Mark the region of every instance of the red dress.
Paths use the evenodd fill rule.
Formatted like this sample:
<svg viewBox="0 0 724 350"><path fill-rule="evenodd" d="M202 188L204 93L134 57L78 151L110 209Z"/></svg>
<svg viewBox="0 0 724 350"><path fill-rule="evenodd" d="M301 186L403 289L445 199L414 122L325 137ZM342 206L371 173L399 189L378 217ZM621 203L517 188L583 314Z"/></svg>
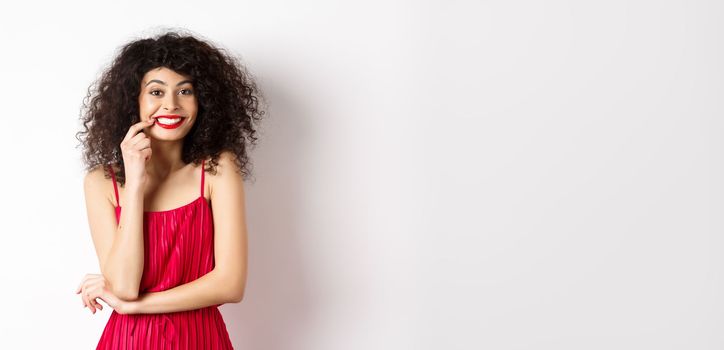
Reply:
<svg viewBox="0 0 724 350"><path fill-rule="evenodd" d="M204 196L204 165L202 161L201 172L201 195L193 201L178 208L162 211L145 211L143 215L144 245L144 269L140 287L140 293L163 291L195 280L214 269L213 224L210 205ZM147 314L119 314L114 310L109 318L96 349L144 349L149 350L172 349L233 349L224 321L217 305L193 310L169 313ZM120 221L121 206L118 200L118 192L115 175L111 170L116 200L116 220Z"/></svg>

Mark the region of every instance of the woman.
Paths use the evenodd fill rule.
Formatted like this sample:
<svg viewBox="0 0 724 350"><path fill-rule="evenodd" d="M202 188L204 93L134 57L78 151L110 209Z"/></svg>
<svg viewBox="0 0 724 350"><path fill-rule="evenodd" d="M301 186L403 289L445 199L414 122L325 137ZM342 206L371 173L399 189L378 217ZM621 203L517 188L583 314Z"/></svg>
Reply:
<svg viewBox="0 0 724 350"><path fill-rule="evenodd" d="M171 32L153 38L141 39L126 44L86 97L82 114L83 130L76 135L83 145L87 174L83 180L90 231L102 273L85 275L76 291L93 314L104 308L97 299L103 300L113 311L98 342L97 349L119 348L148 349L232 349L224 321L217 307L225 303L238 303L243 299L247 269L247 238L243 181L250 174L247 150L257 139L254 123L259 121L264 113L259 106L261 96L249 74L236 59L210 44L191 35Z"/></svg>

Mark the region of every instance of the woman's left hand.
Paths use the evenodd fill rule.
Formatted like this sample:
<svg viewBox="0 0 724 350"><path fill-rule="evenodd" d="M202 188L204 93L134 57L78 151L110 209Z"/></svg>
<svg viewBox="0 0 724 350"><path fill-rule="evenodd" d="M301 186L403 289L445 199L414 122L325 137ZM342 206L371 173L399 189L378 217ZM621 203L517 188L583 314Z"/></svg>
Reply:
<svg viewBox="0 0 724 350"><path fill-rule="evenodd" d="M81 294L83 301L84 307L89 307L92 313L95 314L97 308L101 310L104 308L95 298L99 298L112 308L118 313L123 314L128 313L130 308L130 302L120 299L112 293L104 276L100 274L86 274L77 289L75 294Z"/></svg>

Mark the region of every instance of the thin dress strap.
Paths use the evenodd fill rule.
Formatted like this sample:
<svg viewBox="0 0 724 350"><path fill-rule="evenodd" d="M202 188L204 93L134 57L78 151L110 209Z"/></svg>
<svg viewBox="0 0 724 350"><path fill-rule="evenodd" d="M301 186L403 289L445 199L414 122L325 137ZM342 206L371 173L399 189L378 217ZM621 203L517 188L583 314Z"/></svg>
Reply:
<svg viewBox="0 0 724 350"><path fill-rule="evenodd" d="M199 196L203 197L204 195L204 189L205 171L204 166L205 160L202 160L201 175L201 187L200 191L201 195Z"/></svg>
<svg viewBox="0 0 724 350"><path fill-rule="evenodd" d="M114 189L116 201L116 206L119 207L120 207L118 191L117 186L116 179L114 171L112 167L112 165L109 165L110 172L113 180Z"/></svg>

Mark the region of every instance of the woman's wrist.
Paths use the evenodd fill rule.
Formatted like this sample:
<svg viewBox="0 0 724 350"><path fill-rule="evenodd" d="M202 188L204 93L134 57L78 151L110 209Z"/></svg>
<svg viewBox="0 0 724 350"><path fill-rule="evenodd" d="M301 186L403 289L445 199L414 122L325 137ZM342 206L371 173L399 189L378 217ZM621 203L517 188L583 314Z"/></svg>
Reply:
<svg viewBox="0 0 724 350"><path fill-rule="evenodd" d="M119 313L124 314L137 314L141 312L141 303L140 299L136 299L138 300L128 301L124 301L121 307L121 309Z"/></svg>

